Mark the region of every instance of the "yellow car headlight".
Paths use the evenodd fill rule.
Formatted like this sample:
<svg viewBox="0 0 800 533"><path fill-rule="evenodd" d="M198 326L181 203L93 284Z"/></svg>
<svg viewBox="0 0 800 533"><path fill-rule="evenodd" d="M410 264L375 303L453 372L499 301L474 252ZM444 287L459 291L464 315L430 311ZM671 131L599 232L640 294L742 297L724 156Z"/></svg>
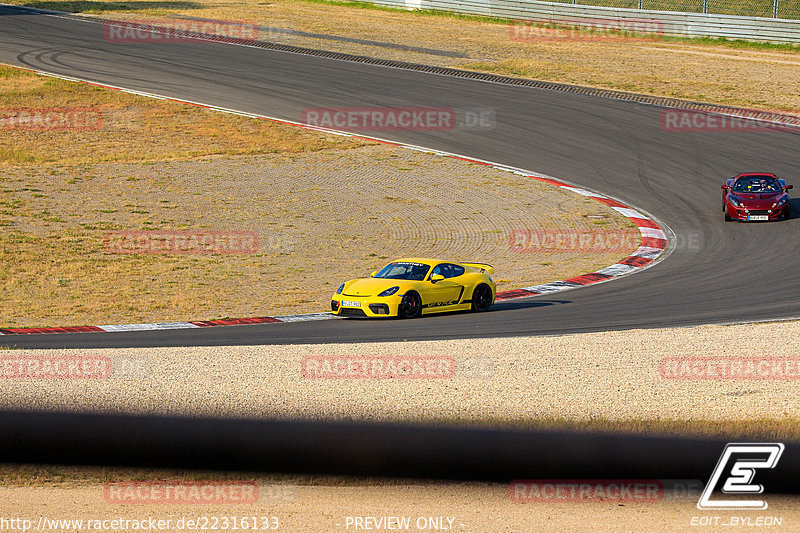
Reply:
<svg viewBox="0 0 800 533"><path fill-rule="evenodd" d="M387 297L393 295L398 291L400 287L399 286L395 286L385 290L378 294L379 297Z"/></svg>

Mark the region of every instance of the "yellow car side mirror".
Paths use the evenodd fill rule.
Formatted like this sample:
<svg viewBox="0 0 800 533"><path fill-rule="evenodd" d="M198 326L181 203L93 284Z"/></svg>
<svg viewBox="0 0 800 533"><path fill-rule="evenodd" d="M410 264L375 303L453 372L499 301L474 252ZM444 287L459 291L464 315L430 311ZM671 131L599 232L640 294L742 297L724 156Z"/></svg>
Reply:
<svg viewBox="0 0 800 533"><path fill-rule="evenodd" d="M378 272L379 271L374 271L371 273L371 277L375 277Z"/></svg>
<svg viewBox="0 0 800 533"><path fill-rule="evenodd" d="M432 276L431 277L431 282L434 283L445 279L446 278L442 275L440 274L436 274Z"/></svg>

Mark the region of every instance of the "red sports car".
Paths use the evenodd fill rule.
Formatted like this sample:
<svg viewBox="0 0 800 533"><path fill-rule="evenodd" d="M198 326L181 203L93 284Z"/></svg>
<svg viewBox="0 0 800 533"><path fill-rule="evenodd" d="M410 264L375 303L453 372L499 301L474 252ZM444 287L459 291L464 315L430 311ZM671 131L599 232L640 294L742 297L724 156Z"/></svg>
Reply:
<svg viewBox="0 0 800 533"><path fill-rule="evenodd" d="M784 180L770 173L744 173L727 180L726 184L722 185L723 193L723 209L726 221L734 220L747 221L769 221L789 218L791 213L790 200L787 190L792 189L792 185L786 185Z"/></svg>

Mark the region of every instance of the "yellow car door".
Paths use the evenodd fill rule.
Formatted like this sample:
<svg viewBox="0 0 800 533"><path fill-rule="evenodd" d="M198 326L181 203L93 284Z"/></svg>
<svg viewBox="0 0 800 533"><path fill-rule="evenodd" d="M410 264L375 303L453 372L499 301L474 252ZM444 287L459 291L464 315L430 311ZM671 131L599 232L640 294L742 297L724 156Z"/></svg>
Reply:
<svg viewBox="0 0 800 533"><path fill-rule="evenodd" d="M425 295L423 295L423 308L428 309L443 309L447 307L455 305L459 302L464 291L464 285L458 281L464 269L455 265L447 263L441 263L433 268L426 281L426 286ZM441 279L437 276L444 276Z"/></svg>

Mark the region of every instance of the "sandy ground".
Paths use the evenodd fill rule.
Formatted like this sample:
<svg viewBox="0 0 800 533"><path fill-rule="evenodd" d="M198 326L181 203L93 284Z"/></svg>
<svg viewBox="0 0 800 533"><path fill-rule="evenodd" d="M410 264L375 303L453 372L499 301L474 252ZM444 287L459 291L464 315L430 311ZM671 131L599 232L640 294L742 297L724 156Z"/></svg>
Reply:
<svg viewBox="0 0 800 533"><path fill-rule="evenodd" d="M0 240L0 282L4 295L0 303L0 326L41 326L149 322L328 311L330 295L343 280L367 276L390 260L411 256L427 256L459 261L478 261L494 264L499 291L577 276L617 262L637 248L642 238L632 223L605 205L536 180L455 159L385 146L368 146L346 150L326 150L304 154L219 157L183 161L8 169L0 179L0 213L5 222ZM136 245L116 247L108 238L113 232L143 231L143 235L198 230L251 233L258 242L255 248L237 248L234 254L119 253ZM571 232L595 238L587 248L565 243L551 247L557 237ZM546 239L540 247L528 238L530 229Z"/></svg>
<svg viewBox="0 0 800 533"><path fill-rule="evenodd" d="M209 504L127 504L109 503L104 496L104 485L0 488L0 515L4 518L20 518L30 520L32 525L51 524L50 520L84 520L83 527L43 527L38 531L88 531L87 521L120 519L139 520L151 518L165 521L154 531L191 531L190 527L179 527L181 519L198 521L209 528L216 524L219 531L233 531L232 519L257 516L259 526L264 524L261 517L269 517L266 523L274 531L310 532L389 531L388 523L361 522L367 526L358 527L357 519L403 517L410 521L406 531L448 531L464 533L503 532L605 532L632 531L664 532L685 531L797 531L800 526L800 501L796 498L768 496L769 510L743 513L699 511L696 506L697 491L683 492L682 488L667 490L654 502L623 502L611 499L597 502L568 502L564 501L519 503L510 500L508 485L462 484L369 484L365 486L329 486L323 480L313 486L296 485L285 482L259 486L257 503L231 505ZM780 520L780 525L757 527L752 525L743 527L729 526L740 517L751 520ZM712 523L716 518L717 526L699 525L703 519ZM230 527L223 527L225 516ZM123 531L121 526L110 530Z"/></svg>
<svg viewBox="0 0 800 533"><path fill-rule="evenodd" d="M17 375L5 370L0 385L0 407L258 417L453 422L524 422L550 418L573 420L742 420L755 427L765 420L800 420L800 362L796 352L800 321L751 325L719 326L582 334L569 336L328 345L253 346L34 351L14 350L0 353L3 359L72 356L96 360L105 357L111 372L88 379L55 379L37 374ZM774 371L769 363L767 378L755 379L745 374L735 376L743 379L685 379L696 377L666 363L677 358L710 357L718 358L771 357L777 353L794 359ZM386 357L452 362L451 366L415 371L414 379L386 377L391 373ZM331 364L347 360L382 359L386 364L366 373L350 372L346 380ZM768 346L755 339L772 338ZM747 354L740 353L743 345L748 346Z"/></svg>

